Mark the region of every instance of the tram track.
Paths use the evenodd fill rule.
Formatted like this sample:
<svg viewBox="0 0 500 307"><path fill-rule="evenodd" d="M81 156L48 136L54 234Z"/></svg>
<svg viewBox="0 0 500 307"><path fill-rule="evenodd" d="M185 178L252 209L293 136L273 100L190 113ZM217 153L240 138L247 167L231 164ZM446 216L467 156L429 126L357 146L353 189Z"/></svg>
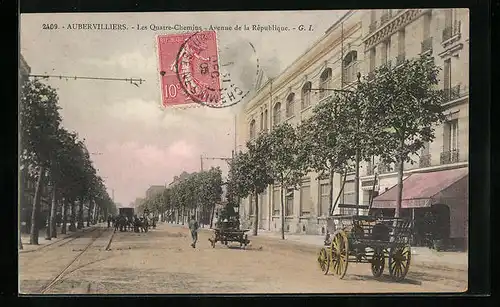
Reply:
<svg viewBox="0 0 500 307"><path fill-rule="evenodd" d="M48 291L52 289L58 283L65 280L64 278L68 275L82 268L100 261L106 260L108 258L93 261L89 263L82 265L76 267L70 270L75 262L81 258L103 234L109 231L105 228L96 228L86 233L96 233L91 237L91 241L81 250L79 250L79 253L48 283L40 289L39 293L44 294ZM108 249L114 236L115 231L114 230L108 241L106 246L106 250L110 250ZM59 246L64 245L82 236L72 238L72 240L65 242Z"/></svg>

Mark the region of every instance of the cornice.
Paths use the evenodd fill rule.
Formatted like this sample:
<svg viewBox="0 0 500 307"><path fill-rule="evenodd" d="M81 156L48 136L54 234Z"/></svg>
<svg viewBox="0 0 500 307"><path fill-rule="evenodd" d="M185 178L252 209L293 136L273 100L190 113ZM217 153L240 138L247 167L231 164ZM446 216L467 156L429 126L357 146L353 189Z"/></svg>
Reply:
<svg viewBox="0 0 500 307"><path fill-rule="evenodd" d="M365 50L368 50L393 34L403 27L409 24L431 9L407 9L399 13L386 23L375 31L366 36L362 41L365 43Z"/></svg>
<svg viewBox="0 0 500 307"><path fill-rule="evenodd" d="M247 105L245 112L250 113L263 101L270 92L272 87L273 98L275 93L279 93L292 80L315 64L319 63L318 59L320 59L327 54L336 48L341 44L341 35L335 32L331 32L326 35L310 49L296 60L281 74L270 82L266 83L257 93ZM359 20L346 30L344 30L344 36L348 37L357 31L361 30L361 20Z"/></svg>

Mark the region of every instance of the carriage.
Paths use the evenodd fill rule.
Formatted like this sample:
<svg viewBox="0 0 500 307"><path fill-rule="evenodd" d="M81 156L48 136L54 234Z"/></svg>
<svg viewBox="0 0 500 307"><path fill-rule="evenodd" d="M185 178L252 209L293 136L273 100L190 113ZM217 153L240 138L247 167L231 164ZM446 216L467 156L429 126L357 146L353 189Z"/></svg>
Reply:
<svg viewBox="0 0 500 307"><path fill-rule="evenodd" d="M239 218L236 212L234 212L233 208L229 206L224 206L217 214L217 218L216 226L213 230L213 233L209 241L212 247L215 248L216 243L219 242L227 246L229 242L237 242L240 244L240 248L242 247L246 247L250 242L246 233L250 229L240 229L240 225Z"/></svg>
<svg viewBox="0 0 500 307"><path fill-rule="evenodd" d="M327 226L328 230L325 240L325 246L319 251L318 262L322 271L325 275L331 272L341 279L345 276L349 262L369 263L374 277L379 278L383 273L387 261L390 277L395 281L401 281L407 276L411 260L411 250L410 241L412 228L411 221L403 218L385 217L377 217L370 215L333 215L328 218ZM353 206L339 204L339 207L351 207Z"/></svg>

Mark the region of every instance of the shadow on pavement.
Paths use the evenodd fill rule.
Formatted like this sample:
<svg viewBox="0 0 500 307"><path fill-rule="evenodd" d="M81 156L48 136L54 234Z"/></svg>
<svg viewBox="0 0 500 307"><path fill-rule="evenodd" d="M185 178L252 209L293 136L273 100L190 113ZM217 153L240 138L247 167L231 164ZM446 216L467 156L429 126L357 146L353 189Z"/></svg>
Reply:
<svg viewBox="0 0 500 307"><path fill-rule="evenodd" d="M391 279L392 278L388 275L384 275L378 278L368 275L348 274L343 278L346 280L356 280L371 281L375 281L387 283L407 284L416 285L422 285L422 281L406 278L403 280L398 282Z"/></svg>

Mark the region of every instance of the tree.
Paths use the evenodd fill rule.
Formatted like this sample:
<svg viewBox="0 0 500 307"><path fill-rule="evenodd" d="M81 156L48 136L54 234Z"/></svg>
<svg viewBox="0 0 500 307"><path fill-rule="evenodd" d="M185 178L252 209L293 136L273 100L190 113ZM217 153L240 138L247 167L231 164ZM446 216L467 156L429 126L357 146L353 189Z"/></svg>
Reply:
<svg viewBox="0 0 500 307"><path fill-rule="evenodd" d="M223 186L222 177L222 170L218 167L212 167L205 175L207 178L205 182L206 189L205 190L206 194L205 195L206 199L205 206L210 214L209 213L210 219L210 228L212 228L212 223L214 218L215 208L216 204L221 202L222 192L222 184Z"/></svg>
<svg viewBox="0 0 500 307"><path fill-rule="evenodd" d="M37 80L30 80L23 85L20 102L21 168L27 168L32 175L36 171L37 184L36 182L35 194L32 211L32 224L30 238L30 244L38 244L38 224L40 207L41 193L43 188L44 178L50 165L56 136L61 120L59 112L58 99L56 91L49 86L44 84Z"/></svg>
<svg viewBox="0 0 500 307"><path fill-rule="evenodd" d="M446 119L442 105L443 99L443 92L437 89L439 68L435 64L433 58L425 55L415 59L407 60L401 65L397 67L383 66L374 71L373 80L361 83L358 88L358 94L364 113L373 114L376 120L371 122L371 126L373 138L365 140L378 154L384 163L396 163L398 172L397 195L395 216L400 217L402 195L404 162L413 163L411 156L417 154L426 142L431 142L435 137L434 126Z"/></svg>
<svg viewBox="0 0 500 307"><path fill-rule="evenodd" d="M283 123L274 127L272 131L269 135L269 141L268 141L270 153L269 160L272 177L275 183L280 183L281 214L281 229L282 239L285 239L284 235L285 217L284 194L285 188L290 188L297 189L301 182L302 177L307 173L303 159L303 156L300 151L298 134L296 132L293 126L287 123Z"/></svg>
<svg viewBox="0 0 500 307"><path fill-rule="evenodd" d="M329 214L332 214L343 190L341 189L334 203L333 198L333 181L335 173L346 174L351 162L355 155L356 150L353 144L356 137L355 114L353 99L352 95L342 93L333 95L331 99L314 107L312 116L303 122L298 129L298 134L301 141L298 145L302 157L305 162L307 168L317 172L319 179L328 175L330 188L329 195Z"/></svg>
<svg viewBox="0 0 500 307"><path fill-rule="evenodd" d="M253 232L254 236L258 235L259 216L259 210L258 195L264 192L268 185L273 183L273 179L270 166L270 137L266 134L261 134L253 141L247 142L247 152L237 154L230 164L230 184L232 189L238 197L244 198L248 196L255 198L255 206Z"/></svg>

